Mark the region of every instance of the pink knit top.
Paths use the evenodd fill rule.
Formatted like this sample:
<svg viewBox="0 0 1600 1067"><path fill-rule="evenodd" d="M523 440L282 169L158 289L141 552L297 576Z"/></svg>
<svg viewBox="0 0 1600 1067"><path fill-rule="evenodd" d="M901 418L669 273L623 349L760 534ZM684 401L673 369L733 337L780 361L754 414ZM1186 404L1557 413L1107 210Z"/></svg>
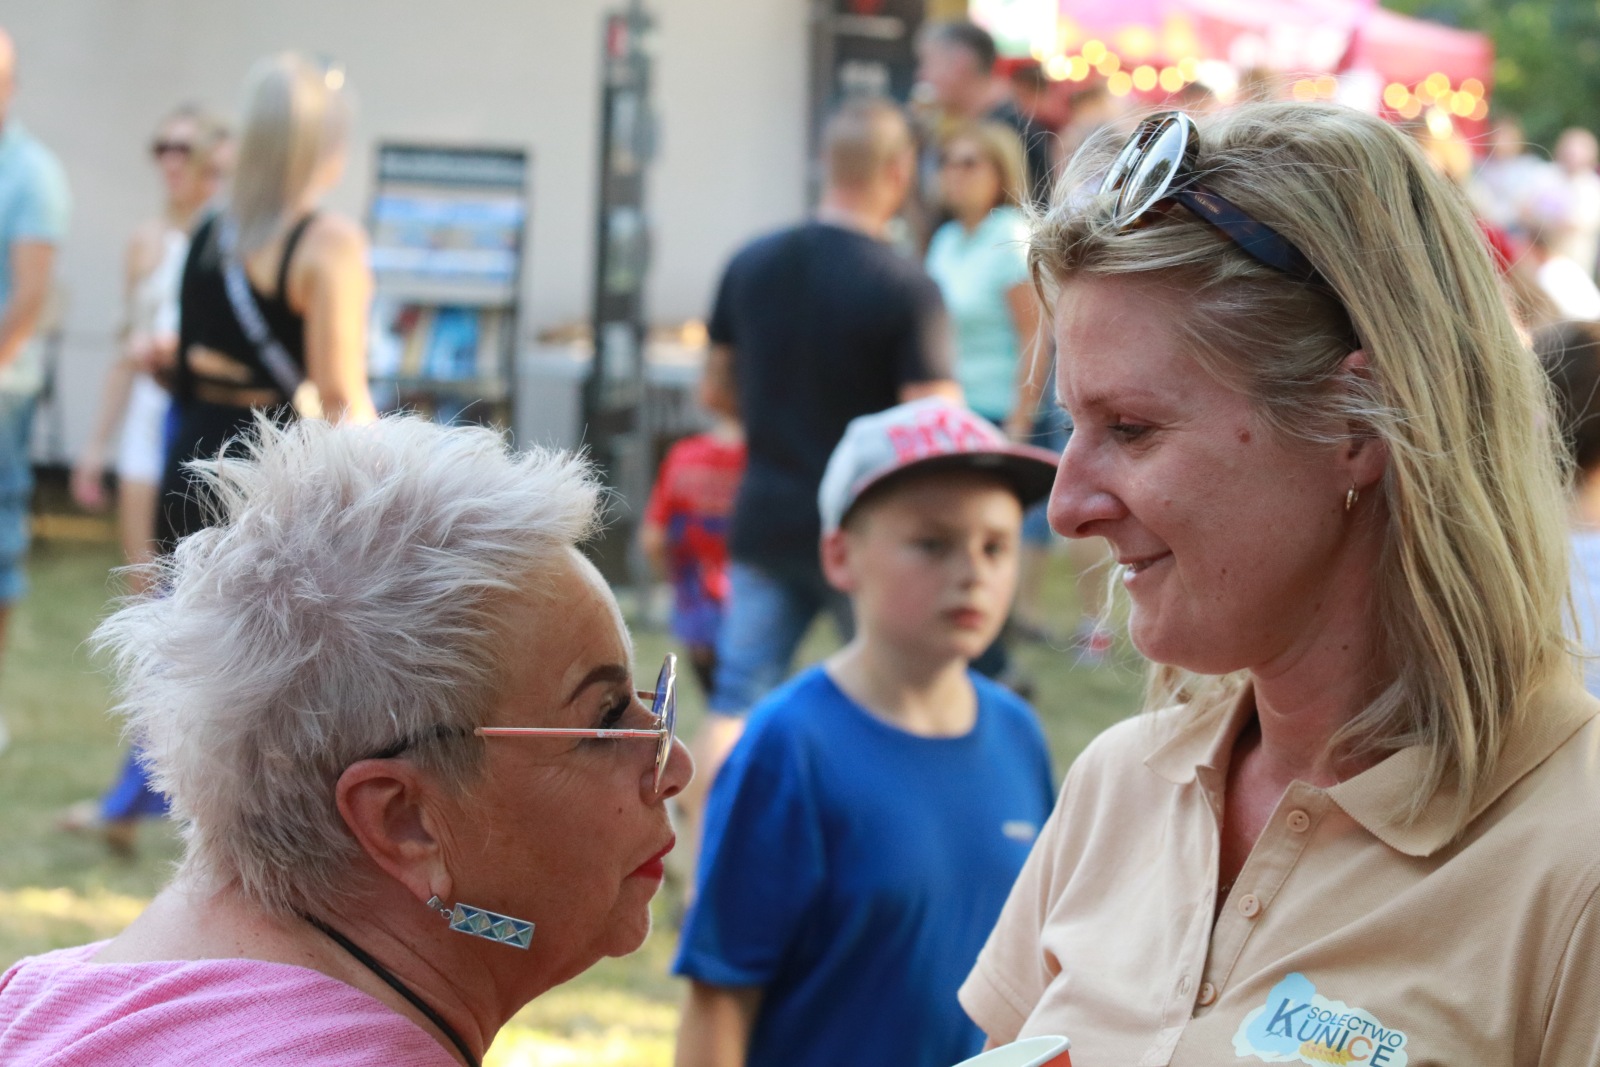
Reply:
<svg viewBox="0 0 1600 1067"><path fill-rule="evenodd" d="M380 1064L384 1067L459 1067L458 1061L430 1034L369 995L316 971L290 965L239 959L101 964L91 961L104 942L23 959L0 977L0 1063L47 1067L208 1067L219 1064L323 1067Z"/></svg>

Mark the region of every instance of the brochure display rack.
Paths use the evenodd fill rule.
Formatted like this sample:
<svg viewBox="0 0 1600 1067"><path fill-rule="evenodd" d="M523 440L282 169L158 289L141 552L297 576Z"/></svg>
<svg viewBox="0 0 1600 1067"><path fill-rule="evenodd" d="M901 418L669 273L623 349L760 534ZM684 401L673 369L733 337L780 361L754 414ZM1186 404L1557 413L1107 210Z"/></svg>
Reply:
<svg viewBox="0 0 1600 1067"><path fill-rule="evenodd" d="M376 187L370 214L371 256L375 287L369 345L369 373L379 407L421 409L445 421L464 420L510 427L524 229L527 220L528 156L522 150L385 144L378 148Z"/></svg>

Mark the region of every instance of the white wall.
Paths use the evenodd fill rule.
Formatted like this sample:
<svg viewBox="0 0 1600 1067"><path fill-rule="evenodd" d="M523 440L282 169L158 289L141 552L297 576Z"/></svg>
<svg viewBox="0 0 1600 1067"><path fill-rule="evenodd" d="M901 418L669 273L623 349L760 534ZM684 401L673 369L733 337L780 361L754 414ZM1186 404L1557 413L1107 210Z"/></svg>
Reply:
<svg viewBox="0 0 1600 1067"><path fill-rule="evenodd" d="M231 114L247 67L259 55L290 47L333 56L345 64L359 110L350 172L330 203L362 216L370 190L371 145L387 138L527 146L534 154L533 206L525 278L525 333L587 318L592 271L601 17L621 0L44 0L0 0L0 20L19 45L19 84L12 113L60 155L72 183L76 215L62 265L70 296L62 370L66 449L73 452L87 431L119 314L120 258L128 232L158 207L159 190L145 152L153 124L168 107L192 99ZM656 71L662 150L648 193L656 230L649 313L659 323L705 316L718 269L730 251L751 234L796 218L803 210L806 89L806 0L650 0L659 24Z"/></svg>

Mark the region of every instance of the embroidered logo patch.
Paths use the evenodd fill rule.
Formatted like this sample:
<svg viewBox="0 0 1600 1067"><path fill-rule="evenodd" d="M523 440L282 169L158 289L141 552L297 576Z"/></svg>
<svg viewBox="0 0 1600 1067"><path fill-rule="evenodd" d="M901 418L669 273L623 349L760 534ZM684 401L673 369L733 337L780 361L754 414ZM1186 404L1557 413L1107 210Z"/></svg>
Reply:
<svg viewBox="0 0 1600 1067"><path fill-rule="evenodd" d="M1273 1063L1299 1063L1314 1067L1330 1064L1360 1067L1404 1067L1407 1062L1407 1034L1397 1029L1386 1028L1372 1013L1321 997L1311 981L1300 973L1291 973L1272 988L1265 1004L1248 1013L1233 1038L1236 1055Z"/></svg>

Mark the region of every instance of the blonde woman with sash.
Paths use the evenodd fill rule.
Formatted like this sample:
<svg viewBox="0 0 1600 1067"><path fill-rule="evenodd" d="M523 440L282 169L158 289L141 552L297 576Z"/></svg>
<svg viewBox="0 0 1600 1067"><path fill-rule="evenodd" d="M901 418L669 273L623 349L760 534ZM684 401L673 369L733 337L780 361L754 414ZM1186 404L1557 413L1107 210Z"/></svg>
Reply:
<svg viewBox="0 0 1600 1067"><path fill-rule="evenodd" d="M235 177L221 211L198 228L183 274L177 363L174 376L175 433L162 484L157 536L164 549L208 523L208 501L183 465L194 459L212 458L241 437L261 412L277 422L310 413L333 420L366 421L376 417L366 378L366 328L372 289L366 239L357 222L318 207L343 174L350 119L343 72L289 52L261 60L249 75Z"/></svg>

